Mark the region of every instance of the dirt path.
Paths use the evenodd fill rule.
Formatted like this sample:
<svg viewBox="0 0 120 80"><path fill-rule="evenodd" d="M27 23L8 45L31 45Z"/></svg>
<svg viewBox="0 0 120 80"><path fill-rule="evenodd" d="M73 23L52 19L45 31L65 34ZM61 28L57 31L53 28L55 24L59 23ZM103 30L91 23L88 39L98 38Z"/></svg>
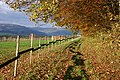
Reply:
<svg viewBox="0 0 120 80"><path fill-rule="evenodd" d="M81 79L85 80L88 80L88 75L86 73L84 62L85 60L80 57L83 56L79 51L80 50L78 50L81 44L80 44L79 40L77 41L73 42L75 43L70 44L68 48L67 49L70 54L72 54L70 57L68 63L67 61L67 65L64 77L62 78L65 80L83 80Z"/></svg>

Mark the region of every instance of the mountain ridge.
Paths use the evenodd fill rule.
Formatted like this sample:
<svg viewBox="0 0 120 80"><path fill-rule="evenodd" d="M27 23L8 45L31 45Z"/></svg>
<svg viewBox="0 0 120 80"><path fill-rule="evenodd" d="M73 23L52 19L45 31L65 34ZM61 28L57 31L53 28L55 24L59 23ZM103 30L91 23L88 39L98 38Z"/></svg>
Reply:
<svg viewBox="0 0 120 80"><path fill-rule="evenodd" d="M61 28L47 28L37 27L33 27L34 29L39 31L42 32L46 33L47 35L51 36L54 35L52 36L63 35L72 35L72 32L69 30L68 30Z"/></svg>
<svg viewBox="0 0 120 80"><path fill-rule="evenodd" d="M32 33L39 36L45 36L48 35L44 33L30 28L24 26L13 24L8 24L0 23L0 35L16 35L27 36L31 34Z"/></svg>
<svg viewBox="0 0 120 80"><path fill-rule="evenodd" d="M15 24L8 24L0 23L0 36L3 35L8 35L12 36L10 35L14 36L19 35L23 36L27 36L31 34L32 33L39 36L50 36L65 35L70 35L73 33L68 30L60 28L48 28L38 27L34 27L30 28L32 27L27 27Z"/></svg>

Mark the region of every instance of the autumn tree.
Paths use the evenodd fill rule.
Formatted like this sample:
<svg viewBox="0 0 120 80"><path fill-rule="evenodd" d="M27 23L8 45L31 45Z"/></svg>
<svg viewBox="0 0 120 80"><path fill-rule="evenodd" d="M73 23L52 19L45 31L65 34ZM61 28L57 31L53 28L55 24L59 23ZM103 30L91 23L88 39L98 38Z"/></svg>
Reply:
<svg viewBox="0 0 120 80"><path fill-rule="evenodd" d="M48 22L54 22L57 26L69 28L67 29L78 30L79 30L85 34L95 33L97 31L107 31L112 29L111 23L114 21L119 20L114 17L119 15L119 9L118 11L119 5L119 4L118 0L6 0L5 2L10 5L10 6L16 10L16 9L22 11L26 12L30 17L30 20L33 21L37 22L41 21Z"/></svg>

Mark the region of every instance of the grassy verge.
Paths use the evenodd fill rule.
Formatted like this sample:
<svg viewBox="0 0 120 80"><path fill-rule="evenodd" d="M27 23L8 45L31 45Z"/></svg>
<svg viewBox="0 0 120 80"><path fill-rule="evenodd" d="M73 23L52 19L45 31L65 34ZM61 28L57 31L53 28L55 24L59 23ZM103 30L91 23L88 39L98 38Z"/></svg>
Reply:
<svg viewBox="0 0 120 80"><path fill-rule="evenodd" d="M119 55L120 51L118 48L113 48L109 42L109 39L107 37L103 38L101 37L99 38L85 37L82 39L82 43L80 48L81 52L81 54L85 55L84 56L83 58L85 59L85 63L87 72L88 75L89 73L90 79L91 80L119 80L120 78L120 53Z"/></svg>

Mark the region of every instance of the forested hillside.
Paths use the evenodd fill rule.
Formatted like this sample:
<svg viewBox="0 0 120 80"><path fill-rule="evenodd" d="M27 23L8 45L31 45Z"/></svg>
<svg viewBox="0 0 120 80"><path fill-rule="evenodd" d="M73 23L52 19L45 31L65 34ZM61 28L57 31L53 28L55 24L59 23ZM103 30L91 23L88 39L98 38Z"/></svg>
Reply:
<svg viewBox="0 0 120 80"><path fill-rule="evenodd" d="M14 36L19 35L24 36L28 36L32 33L36 34L35 35L41 36L45 36L48 35L43 32L40 32L34 29L29 28L27 27L14 24L2 24L1 22L0 27L0 35L3 36Z"/></svg>

